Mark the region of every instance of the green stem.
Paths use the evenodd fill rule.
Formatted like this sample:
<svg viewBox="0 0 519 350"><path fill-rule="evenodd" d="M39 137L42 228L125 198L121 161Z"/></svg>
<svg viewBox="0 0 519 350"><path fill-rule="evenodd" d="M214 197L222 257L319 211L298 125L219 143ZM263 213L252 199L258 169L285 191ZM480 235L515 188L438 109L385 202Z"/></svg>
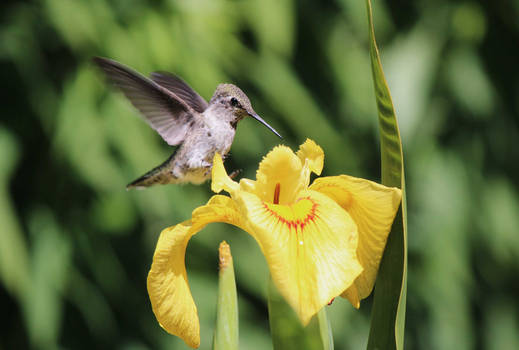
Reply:
<svg viewBox="0 0 519 350"><path fill-rule="evenodd" d="M279 293L272 280L269 278L268 299L269 320L274 350L315 350L333 350L333 338L331 328L328 321L325 308L321 309L317 315L313 317L309 324L304 328L294 310L290 307Z"/></svg>

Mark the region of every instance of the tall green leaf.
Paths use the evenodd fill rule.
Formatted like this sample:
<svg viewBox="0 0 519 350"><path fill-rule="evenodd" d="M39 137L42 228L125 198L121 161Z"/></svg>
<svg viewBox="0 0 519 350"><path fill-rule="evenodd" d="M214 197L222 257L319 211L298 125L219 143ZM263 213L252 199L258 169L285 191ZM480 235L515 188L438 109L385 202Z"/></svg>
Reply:
<svg viewBox="0 0 519 350"><path fill-rule="evenodd" d="M403 349L405 320L407 265L407 226L404 169L401 139L395 112L389 89L383 71L375 38L372 13L371 1L367 0L371 65L372 69L378 112L381 148L382 183L387 186L398 187L402 189L402 205L398 212L392 227L381 263L375 287L371 326L368 343L368 349Z"/></svg>

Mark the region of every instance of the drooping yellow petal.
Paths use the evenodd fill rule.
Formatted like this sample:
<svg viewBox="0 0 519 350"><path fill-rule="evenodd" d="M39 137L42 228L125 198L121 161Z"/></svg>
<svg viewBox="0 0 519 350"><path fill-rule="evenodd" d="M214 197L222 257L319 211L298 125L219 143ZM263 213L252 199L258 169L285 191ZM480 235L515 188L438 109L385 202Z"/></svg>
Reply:
<svg viewBox="0 0 519 350"><path fill-rule="evenodd" d="M360 307L360 299L358 293L358 291L354 284L353 285L344 291L341 295L344 298L348 299L353 306L357 309L361 308Z"/></svg>
<svg viewBox="0 0 519 350"><path fill-rule="evenodd" d="M152 266L148 275L147 286L153 311L159 323L167 332L179 336L192 348L196 348L200 345L199 322L196 307L189 288L185 266L185 252L189 239L206 225L211 222L225 222L244 228L245 225L234 203L228 196L212 196L207 205L197 208L193 213L192 219L162 231L155 250Z"/></svg>
<svg viewBox="0 0 519 350"><path fill-rule="evenodd" d="M304 144L302 144L297 152L297 155L300 159L303 165L307 161L310 170L316 174L320 176L324 163L324 153L321 147L316 144L313 140L307 139Z"/></svg>
<svg viewBox="0 0 519 350"><path fill-rule="evenodd" d="M166 229L161 232L154 255L151 269L148 275L147 286L153 311L160 325L167 331L181 338L192 348L196 348L200 345L199 324L197 310L188 285L184 262L187 243L192 234L192 222L190 220Z"/></svg>
<svg viewBox="0 0 519 350"><path fill-rule="evenodd" d="M241 191L236 198L240 210L248 219L249 232L258 242L266 258L273 280L280 292L294 309L304 325L328 302L349 287L361 272L362 268L356 258L357 240L357 227L346 211L326 196L318 192L305 190L300 192L290 205L274 204L270 201L262 201L257 195ZM281 185L281 196L284 189Z"/></svg>
<svg viewBox="0 0 519 350"><path fill-rule="evenodd" d="M391 188L363 179L343 175L339 176L318 178L309 188L323 193L333 199L350 214L357 225L359 233L358 259L364 269L362 273L350 288L355 290L347 290L342 296L349 299L353 306L358 307L359 301L367 297L373 289L380 262L393 221L400 204L401 196L401 190L397 188Z"/></svg>

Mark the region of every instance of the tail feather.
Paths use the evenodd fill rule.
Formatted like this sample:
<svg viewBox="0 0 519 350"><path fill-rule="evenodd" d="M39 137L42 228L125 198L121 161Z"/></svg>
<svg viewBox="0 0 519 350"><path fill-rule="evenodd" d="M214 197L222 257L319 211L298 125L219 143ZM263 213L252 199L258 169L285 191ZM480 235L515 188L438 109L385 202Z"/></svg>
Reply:
<svg viewBox="0 0 519 350"><path fill-rule="evenodd" d="M149 171L126 186L127 190L134 188L141 189L151 186L155 184L165 184L174 183L175 179L171 173L171 166L170 161L174 156L176 154L172 154L168 159L158 166Z"/></svg>

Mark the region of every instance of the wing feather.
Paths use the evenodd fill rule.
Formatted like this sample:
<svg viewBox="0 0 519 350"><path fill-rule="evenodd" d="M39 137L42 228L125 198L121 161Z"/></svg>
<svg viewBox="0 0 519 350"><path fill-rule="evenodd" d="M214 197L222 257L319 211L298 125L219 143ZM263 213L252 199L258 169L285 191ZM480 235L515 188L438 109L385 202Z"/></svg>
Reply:
<svg viewBox="0 0 519 350"><path fill-rule="evenodd" d="M169 73L163 72L155 72L151 74L151 79L155 82L169 90L179 97L184 101L192 108L197 112L202 113L208 106L208 104L203 97L202 97L195 91L184 81L179 77L175 75Z"/></svg>
<svg viewBox="0 0 519 350"><path fill-rule="evenodd" d="M140 112L146 122L170 145L178 145L185 139L190 123L197 118L192 108L178 95L150 79L123 65L115 61L106 58L94 57L93 62L102 69L110 82L119 88L131 102Z"/></svg>

